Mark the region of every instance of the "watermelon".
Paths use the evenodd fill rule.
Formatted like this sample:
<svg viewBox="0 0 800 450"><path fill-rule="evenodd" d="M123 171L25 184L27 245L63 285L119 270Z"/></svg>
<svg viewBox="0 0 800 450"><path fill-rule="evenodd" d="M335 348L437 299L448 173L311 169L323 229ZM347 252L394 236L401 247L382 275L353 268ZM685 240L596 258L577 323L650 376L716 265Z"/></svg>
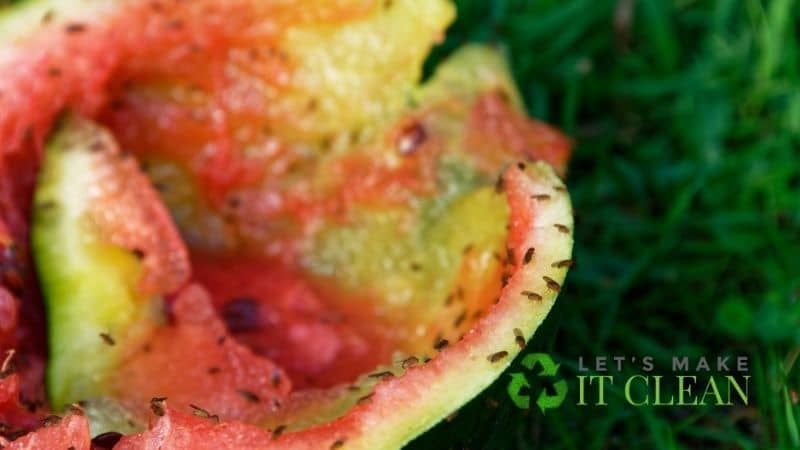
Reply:
<svg viewBox="0 0 800 450"><path fill-rule="evenodd" d="M425 83L419 83L423 59L454 14L447 1L313 1L301 9L284 2L140 1L28 1L0 10L0 70L11 75L0 80L0 244L28 250L27 237L40 281L30 285L30 300L41 287L46 312L49 349L46 385L50 408L57 412L80 402L93 434L124 432L116 448L398 448L474 397L507 367L547 315L571 265L572 211L563 181L571 143L559 132L527 117L503 57L490 47L470 46L455 52ZM42 360L43 350L7 337L30 361ZM31 312L6 328L38 330L37 315ZM15 318L21 297L10 289L8 315ZM68 435L47 434L58 447ZM15 267L25 267L26 258L14 257Z"/></svg>

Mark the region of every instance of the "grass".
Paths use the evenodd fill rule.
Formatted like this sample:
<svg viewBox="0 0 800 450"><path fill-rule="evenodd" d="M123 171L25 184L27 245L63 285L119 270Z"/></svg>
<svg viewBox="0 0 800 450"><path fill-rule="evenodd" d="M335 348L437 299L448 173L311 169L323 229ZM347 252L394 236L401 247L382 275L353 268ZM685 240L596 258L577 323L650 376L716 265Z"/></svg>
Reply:
<svg viewBox="0 0 800 450"><path fill-rule="evenodd" d="M409 445L408 449L581 449L800 448L797 357L800 350L800 144L800 52L796 32L800 17L800 6L788 0L536 0L458 1L459 17L442 46L433 55L431 65L465 41L494 42L508 54L531 114L563 128L577 143L567 180L577 212L575 266L553 311L524 354L543 350L562 363L561 376L569 380L571 391L564 406L543 416L537 409L526 413L514 407L505 391L506 375L461 411ZM673 355L745 355L750 358L751 398L748 406L710 407L632 407L620 401L621 385L610 391L609 407L576 406L574 379L577 357L651 355L664 367ZM623 373L643 373L636 364ZM510 370L521 370L517 361Z"/></svg>

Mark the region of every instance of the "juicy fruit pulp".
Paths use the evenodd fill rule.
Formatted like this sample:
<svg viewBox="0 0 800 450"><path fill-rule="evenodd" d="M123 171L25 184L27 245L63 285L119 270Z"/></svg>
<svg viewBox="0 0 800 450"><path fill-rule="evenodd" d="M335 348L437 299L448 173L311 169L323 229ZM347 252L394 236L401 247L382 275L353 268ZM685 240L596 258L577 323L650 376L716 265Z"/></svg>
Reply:
<svg viewBox="0 0 800 450"><path fill-rule="evenodd" d="M34 206L34 249L47 299L53 354L50 369L50 394L56 405L88 398L91 408L109 403L142 423L151 397L169 397L169 412L159 423L174 420L173 431L206 428L175 418L186 412L208 420L243 420L269 428L280 448L389 448L399 446L462 404L495 378L547 313L570 262L572 216L563 186L546 164L516 164L526 158L544 159L563 171L569 145L559 134L522 116L514 87L498 54L478 47L461 50L426 85L416 86L423 55L452 13L446 2L426 2L424 12L413 2L333 2L309 15L275 4L235 1L222 6L209 2L176 2L165 8L132 1L105 24L91 23L52 42L42 37L45 66L56 67L62 80L78 79L59 46L100 65L80 83L46 82L72 93L29 113L34 137L65 103L105 124L117 141L92 152L92 141L107 132L78 118L55 135L48 146ZM119 220L128 215L162 217L162 199L189 249L188 258L169 221ZM122 443L168 445L172 439L155 430ZM95 432L116 420L101 406L89 411ZM93 129L66 152L56 144L77 128ZM196 431L194 447L212 434L226 441L237 428ZM16 137L15 117L0 115L0 130ZM118 184L126 186L100 201L87 193ZM127 152L131 152L154 186L119 179L144 180ZM82 329L66 318L85 314L94 326ZM95 366L80 363L82 352L96 352ZM87 282L86 272L107 271L110 276ZM128 315L110 316L106 307L113 303ZM264 435L255 432L255 446L266 447ZM111 304L104 298L110 284L115 288ZM162 246L177 258L158 258ZM78 192L68 181L73 171L77 176ZM54 264L54 254L69 265Z"/></svg>

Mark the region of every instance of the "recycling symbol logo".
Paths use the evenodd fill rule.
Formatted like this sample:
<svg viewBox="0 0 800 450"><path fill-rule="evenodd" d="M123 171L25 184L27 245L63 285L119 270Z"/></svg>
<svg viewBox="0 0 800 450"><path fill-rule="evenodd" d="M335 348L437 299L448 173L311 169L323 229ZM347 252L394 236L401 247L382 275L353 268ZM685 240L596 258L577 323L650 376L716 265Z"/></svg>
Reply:
<svg viewBox="0 0 800 450"><path fill-rule="evenodd" d="M538 377L555 379L560 364L556 364L548 354L542 353L535 353L525 356L521 362L522 366L528 369L529 373ZM522 392L526 387L529 391L531 387L529 380L523 372L515 372L510 374L511 380L507 389L511 399L515 405L522 409L530 409L531 395ZM554 393L548 392L543 388L536 399L536 404L544 415L548 409L553 409L557 408L562 404L566 397L568 389L566 381L562 379L552 382ZM537 373L533 370L538 366L540 368Z"/></svg>

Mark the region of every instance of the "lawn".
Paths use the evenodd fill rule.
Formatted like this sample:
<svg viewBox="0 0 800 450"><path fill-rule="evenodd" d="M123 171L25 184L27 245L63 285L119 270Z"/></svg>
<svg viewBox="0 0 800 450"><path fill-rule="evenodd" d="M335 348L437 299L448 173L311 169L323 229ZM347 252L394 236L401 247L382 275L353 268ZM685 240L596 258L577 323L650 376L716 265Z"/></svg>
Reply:
<svg viewBox="0 0 800 450"><path fill-rule="evenodd" d="M543 415L537 408L526 412L514 406L507 394L508 374L458 413L409 445L408 449L607 449L725 448L730 449L800 448L798 393L800 370L794 363L800 349L800 103L800 7L791 1L611 0L459 0L459 16L445 42L433 55L430 66L463 42L493 42L508 55L531 115L560 126L576 143L567 182L577 211L575 265L555 308L523 354L544 350L562 365L559 374L570 382L570 392L562 406ZM693 407L633 407L620 401L622 385L609 390L609 406L576 406L577 357L650 355L666 366L673 356L746 355L749 359L751 380L749 405ZM624 369L624 375L641 374L639 365ZM522 370L518 360L509 371Z"/></svg>

